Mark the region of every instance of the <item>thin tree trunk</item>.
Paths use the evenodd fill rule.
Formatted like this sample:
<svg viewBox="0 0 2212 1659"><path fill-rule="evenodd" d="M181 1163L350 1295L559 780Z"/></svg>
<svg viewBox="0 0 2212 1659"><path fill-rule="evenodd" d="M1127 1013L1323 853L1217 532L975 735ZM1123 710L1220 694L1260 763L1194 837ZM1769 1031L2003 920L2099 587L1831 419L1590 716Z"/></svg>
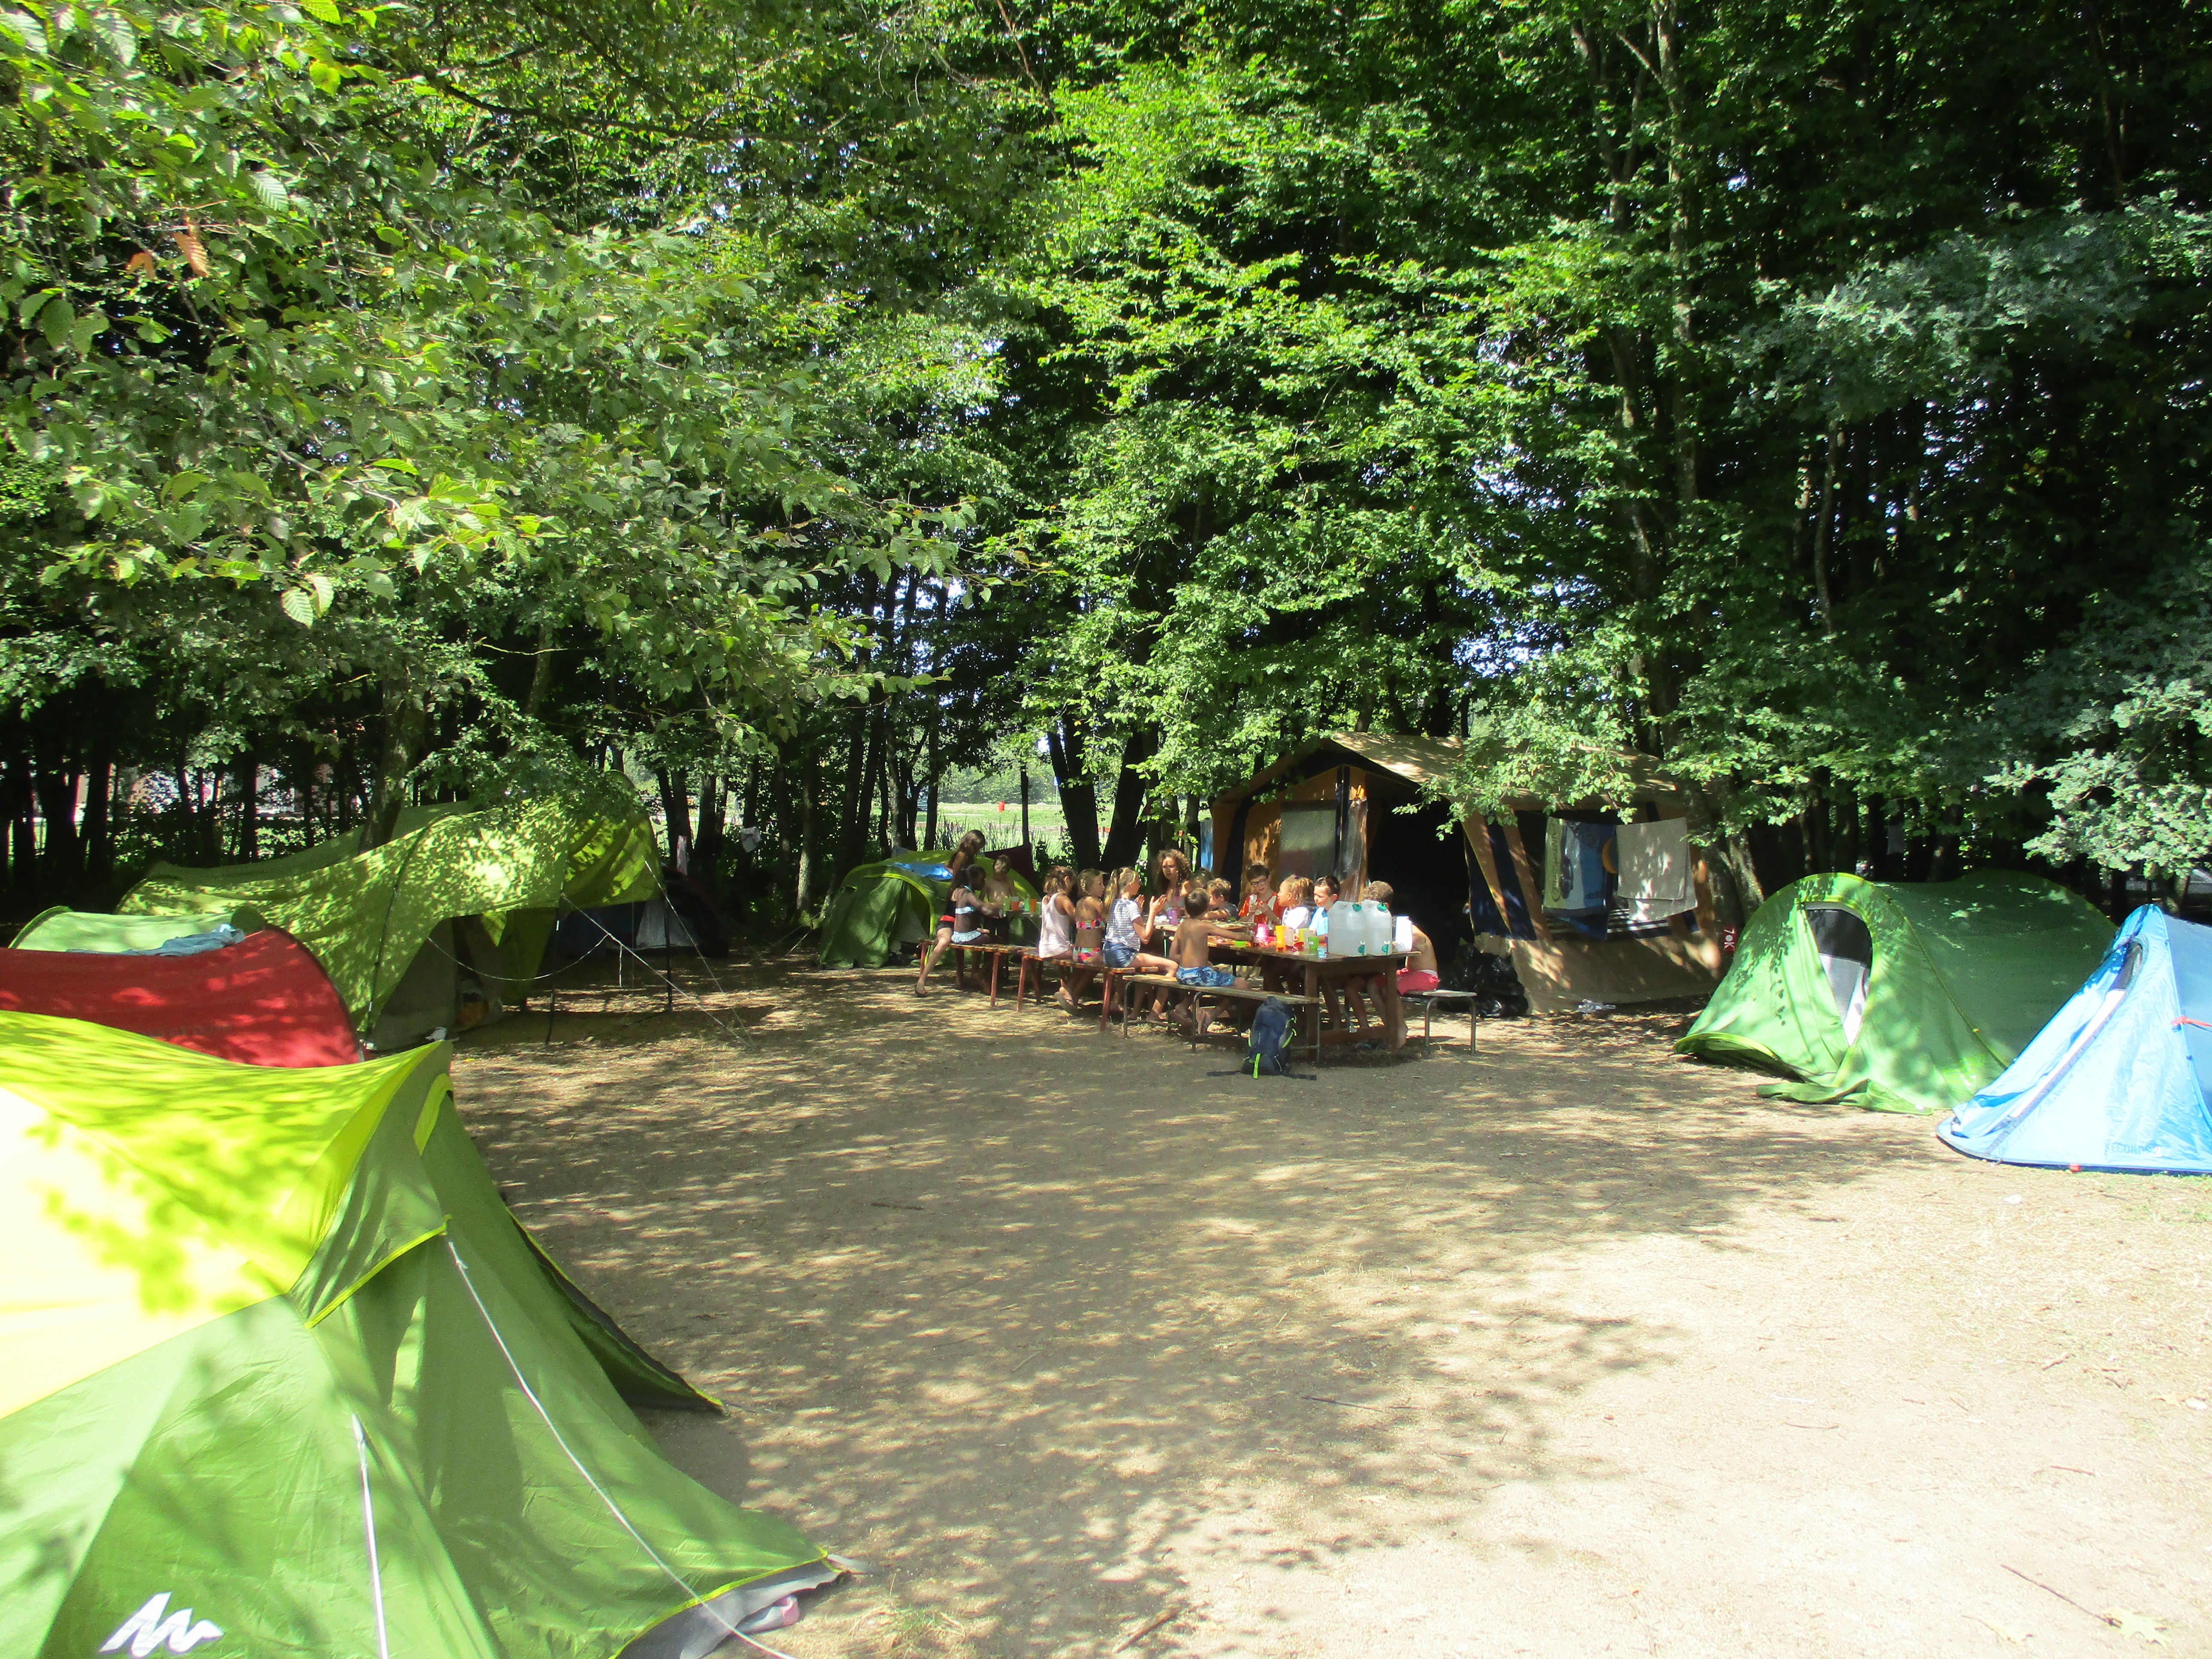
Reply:
<svg viewBox="0 0 2212 1659"><path fill-rule="evenodd" d="M85 874L88 888L104 893L113 872L112 791L113 764L106 737L96 738L87 775L84 828Z"/></svg>
<svg viewBox="0 0 2212 1659"><path fill-rule="evenodd" d="M1830 556L1843 437L1840 422L1831 422L1827 434L1825 475L1820 494L1819 515L1814 526L1813 568L1815 611L1824 631L1832 631L1832 599L1830 586Z"/></svg>
<svg viewBox="0 0 2212 1659"><path fill-rule="evenodd" d="M927 791L927 826L921 841L926 849L936 847L939 810L939 722L933 714L926 738L925 787Z"/></svg>
<svg viewBox="0 0 2212 1659"><path fill-rule="evenodd" d="M406 675L403 674L383 682L382 730L377 769L365 828L364 848L380 846L392 839L404 805L405 781L421 755L429 730L429 713Z"/></svg>
<svg viewBox="0 0 2212 1659"><path fill-rule="evenodd" d="M794 914L803 914L811 904L815 832L815 798L817 784L816 756L811 742L802 748L799 764L798 812L798 854L794 895Z"/></svg>
<svg viewBox="0 0 2212 1659"><path fill-rule="evenodd" d="M258 829L259 755L249 749L238 761L234 786L238 805L237 857L240 862L252 862L259 858Z"/></svg>

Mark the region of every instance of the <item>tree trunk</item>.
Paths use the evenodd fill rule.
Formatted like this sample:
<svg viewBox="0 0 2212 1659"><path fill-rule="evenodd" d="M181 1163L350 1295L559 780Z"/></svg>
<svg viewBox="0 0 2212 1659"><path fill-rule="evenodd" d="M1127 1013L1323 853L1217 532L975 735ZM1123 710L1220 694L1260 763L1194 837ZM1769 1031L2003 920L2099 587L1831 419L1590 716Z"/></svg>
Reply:
<svg viewBox="0 0 2212 1659"><path fill-rule="evenodd" d="M1134 864L1140 854L1147 826L1143 816L1152 784L1139 769L1158 750L1158 734L1155 728L1145 726L1129 734L1115 782L1109 836L1103 854L1103 867L1111 870Z"/></svg>
<svg viewBox="0 0 2212 1659"><path fill-rule="evenodd" d="M702 883L712 886L718 874L726 844L726 781L717 774L702 774L699 786L696 840L690 873Z"/></svg>
<svg viewBox="0 0 2212 1659"><path fill-rule="evenodd" d="M258 828L258 787L260 763L258 753L250 749L238 760L234 786L238 806L238 828L235 845L238 862L252 862L259 858Z"/></svg>
<svg viewBox="0 0 2212 1659"><path fill-rule="evenodd" d="M841 872L859 864L865 832L866 738L870 723L868 708L865 705L854 710L848 743L838 831L836 866Z"/></svg>
<svg viewBox="0 0 2212 1659"><path fill-rule="evenodd" d="M1085 761L1080 735L1066 718L1048 732L1048 744L1066 822L1071 854L1079 869L1097 868L1100 861L1095 785L1080 775Z"/></svg>
<svg viewBox="0 0 2212 1659"><path fill-rule="evenodd" d="M927 733L924 787L927 796L926 829L922 839L924 848L935 848L937 839L939 780L938 720L933 717Z"/></svg>
<svg viewBox="0 0 2212 1659"><path fill-rule="evenodd" d="M11 842L11 880L18 892L33 891L38 883L38 864L31 761L27 750L19 747L7 756L3 778L0 778L0 794L3 794Z"/></svg>
<svg viewBox="0 0 2212 1659"><path fill-rule="evenodd" d="M520 711L526 719L536 717L550 689L552 677L554 626L550 619L542 621L537 635L531 677Z"/></svg>
<svg viewBox="0 0 2212 1659"><path fill-rule="evenodd" d="M382 732L375 777L364 831L363 848L382 846L392 838L404 803L404 782L422 753L429 727L429 712L407 677L403 675L385 680L382 693Z"/></svg>
<svg viewBox="0 0 2212 1659"><path fill-rule="evenodd" d="M63 894L73 890L81 875L76 821L78 770L57 750L50 750L38 758L35 785L40 814L45 824L45 842L40 860L40 872L48 891Z"/></svg>
<svg viewBox="0 0 2212 1659"><path fill-rule="evenodd" d="M811 742L801 750L799 783L798 820L799 844L794 903L794 912L804 913L811 901L816 823L815 806L818 783L817 756Z"/></svg>
<svg viewBox="0 0 2212 1659"><path fill-rule="evenodd" d="M669 861L688 868L689 848L694 840L690 816L688 775L682 769L672 769L664 764L655 764L654 773L664 813L666 843L665 854Z"/></svg>
<svg viewBox="0 0 2212 1659"><path fill-rule="evenodd" d="M104 895L113 872L112 785L113 768L107 739L103 736L96 738L88 771L83 831L85 877L89 888Z"/></svg>

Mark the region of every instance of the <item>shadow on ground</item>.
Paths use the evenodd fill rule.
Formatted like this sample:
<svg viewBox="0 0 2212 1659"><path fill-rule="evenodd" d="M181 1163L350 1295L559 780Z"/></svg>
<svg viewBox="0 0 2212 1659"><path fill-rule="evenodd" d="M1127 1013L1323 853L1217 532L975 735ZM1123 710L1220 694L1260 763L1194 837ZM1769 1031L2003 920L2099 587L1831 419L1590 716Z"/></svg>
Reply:
<svg viewBox="0 0 2212 1659"><path fill-rule="evenodd" d="M1607 1477L1596 1453L1563 1449L1553 1425L1596 1380L1675 1358L1679 1334L1650 1308L1567 1305L1529 1286L1537 1265L1609 1240L1664 1234L1714 1257L1746 1206L1790 1201L1922 1152L1894 1139L1812 1135L1792 1113L1749 1103L1742 1080L1672 1060L1662 1046L1679 1015L1489 1025L1472 1061L1461 1046L1390 1066L1326 1067L1313 1082L1245 1079L1158 1032L1102 1037L1091 1022L947 994L917 1001L902 976L758 969L726 977L750 1042L705 1031L703 1016L580 1013L483 1033L456 1066L465 1111L522 1218L630 1331L733 1407L728 1422L655 1422L676 1461L733 1498L786 1514L831 1548L875 1558L908 1620L870 1639L908 1651L943 1650L1028 1656L1104 1653L1183 1593L1176 1549L1202 1546L1280 1567L1448 1530L1499 1482ZM1286 1504L1304 1517L1293 1533L1267 1521Z"/></svg>

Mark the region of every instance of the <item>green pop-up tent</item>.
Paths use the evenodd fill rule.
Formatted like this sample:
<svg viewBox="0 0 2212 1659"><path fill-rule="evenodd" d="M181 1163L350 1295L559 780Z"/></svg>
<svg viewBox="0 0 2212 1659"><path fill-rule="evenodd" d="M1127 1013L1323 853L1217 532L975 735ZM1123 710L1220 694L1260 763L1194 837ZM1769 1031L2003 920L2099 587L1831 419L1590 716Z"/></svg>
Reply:
<svg viewBox="0 0 2212 1659"><path fill-rule="evenodd" d="M817 959L824 968L881 968L899 946L931 939L950 896L951 884L945 865L933 854L909 854L859 866L848 872L825 910L818 937ZM1039 899L1036 889L1019 871L1007 872L1015 890L1033 905Z"/></svg>
<svg viewBox="0 0 2212 1659"><path fill-rule="evenodd" d="M452 1022L456 965L465 963L495 1001L517 1001L538 971L559 908L580 909L659 897L662 889L657 840L632 792L611 805L558 795L479 810L455 805L409 808L392 840L364 852L360 834L338 837L289 857L209 870L156 864L118 905L121 914L204 913L244 904L299 939L320 961L362 1031L387 1048ZM376 1030L418 958L421 994L396 1000L416 1015L405 1030Z"/></svg>
<svg viewBox="0 0 2212 1659"><path fill-rule="evenodd" d="M1808 1102L1843 1102L1890 1110L1932 1111L1956 1107L2002 1072L2096 965L2113 937L2111 923L2087 902L2043 878L1987 871L1944 884L1876 884L1838 872L1811 875L1774 894L1751 919L1729 970L1677 1050L1779 1072L1796 1079L1761 1092Z"/></svg>
<svg viewBox="0 0 2212 1659"><path fill-rule="evenodd" d="M442 1045L361 1065L289 1071L239 1066L77 1021L0 1013L0 1654L75 1659L102 1652L315 1655L319 1659L432 1654L447 1659L669 1659L697 1653L781 1596L836 1576L823 1553L784 1523L727 1504L663 1462L623 1398L710 1406L582 1299L507 1213L453 1109Z"/></svg>

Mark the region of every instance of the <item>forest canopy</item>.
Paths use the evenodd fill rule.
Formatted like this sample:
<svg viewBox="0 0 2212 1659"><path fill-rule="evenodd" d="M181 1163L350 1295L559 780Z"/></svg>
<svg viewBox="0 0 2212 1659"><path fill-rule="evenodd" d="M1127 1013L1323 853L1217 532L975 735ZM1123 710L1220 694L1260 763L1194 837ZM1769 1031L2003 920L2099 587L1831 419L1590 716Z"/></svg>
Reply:
<svg viewBox="0 0 2212 1659"><path fill-rule="evenodd" d="M531 789L615 764L652 781L670 827L762 918L806 912L842 867L941 836L940 781L1028 768L1063 810L1070 860L1121 863L1188 829L1200 799L1309 737L1353 727L1465 738L1453 796L1479 811L1519 791L1617 793L1634 750L1692 785L1743 890L1868 860L1885 876L2033 860L2086 888L2130 870L2171 878L2212 852L2212 569L2205 548L2212 32L2203 9L1607 4L647 3L60 5L0 4L0 789L14 897L101 899L148 857L246 858L356 826L383 835L404 801Z"/></svg>

